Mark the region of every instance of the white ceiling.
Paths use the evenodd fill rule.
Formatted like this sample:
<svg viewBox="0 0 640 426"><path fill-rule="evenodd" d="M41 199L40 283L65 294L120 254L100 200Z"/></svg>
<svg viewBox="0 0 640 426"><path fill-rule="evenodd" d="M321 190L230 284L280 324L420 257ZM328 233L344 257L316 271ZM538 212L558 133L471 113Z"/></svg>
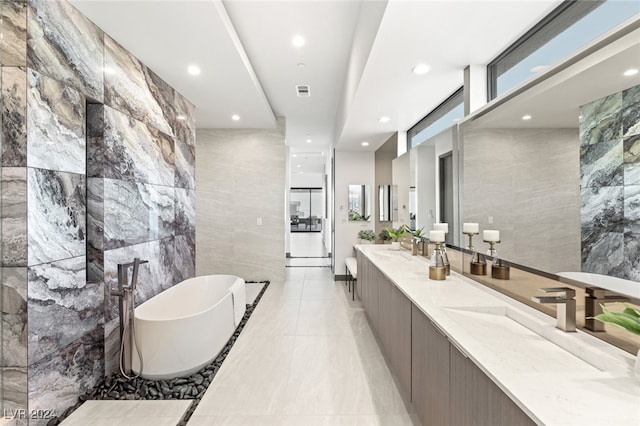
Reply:
<svg viewBox="0 0 640 426"><path fill-rule="evenodd" d="M462 85L463 69L467 64L486 64L562 1L558 0L502 1L414 0L316 0L182 0L166 1L70 0L80 10L196 105L198 128L267 128L275 126L275 115L286 117L287 142L292 153L309 153L309 171L322 172L325 159L317 153L334 148L341 150L374 150L396 131L405 131ZM424 76L415 76L410 69L418 62L427 62L433 69ZM297 98L295 91L296 84L308 84L311 88L311 98ZM190 63L202 67L202 74L194 78L185 71ZM297 49L290 40L296 33L304 36L307 44ZM380 124L377 119L383 115L391 117L390 123ZM359 145L363 140L371 142L367 149ZM239 121L230 120L233 114L241 115Z"/></svg>

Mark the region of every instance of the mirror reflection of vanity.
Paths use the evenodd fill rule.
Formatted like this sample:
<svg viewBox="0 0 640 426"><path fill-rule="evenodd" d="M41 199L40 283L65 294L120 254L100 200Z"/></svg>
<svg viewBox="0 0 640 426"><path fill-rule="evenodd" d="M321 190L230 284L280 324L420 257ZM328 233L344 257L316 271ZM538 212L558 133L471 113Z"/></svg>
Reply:
<svg viewBox="0 0 640 426"><path fill-rule="evenodd" d="M349 221L369 221L371 216L370 199L370 189L369 185L354 185L350 184L348 192L348 215Z"/></svg>
<svg viewBox="0 0 640 426"><path fill-rule="evenodd" d="M463 222L479 223L481 233L473 241L478 252L485 253L489 247L482 239L482 230L500 230L500 241L496 246L499 257L519 268L508 281L499 282L486 276L473 278L551 315L557 314L555 305L541 305L531 301L531 295L540 295L540 288L568 285L577 289L578 325L585 326L585 299L596 286L606 290L613 300L626 300L639 305L640 279L640 74L624 76L625 69L640 67L640 21L624 34L602 38L565 63L549 69L501 98L485 106L433 139L453 136L452 142L460 204L455 206L455 217L460 222L448 227L458 232L453 244L462 248L467 246L466 236L460 233ZM408 153L413 156L410 187L416 187L417 228L431 229L434 220L429 209L437 209L437 177L430 171L426 181L423 173L433 168L435 141L427 141ZM640 338L608 326L603 338L634 353L640 345ZM469 255L463 255L455 261L468 276ZM623 278L624 283L606 278ZM608 281L616 284L607 289Z"/></svg>

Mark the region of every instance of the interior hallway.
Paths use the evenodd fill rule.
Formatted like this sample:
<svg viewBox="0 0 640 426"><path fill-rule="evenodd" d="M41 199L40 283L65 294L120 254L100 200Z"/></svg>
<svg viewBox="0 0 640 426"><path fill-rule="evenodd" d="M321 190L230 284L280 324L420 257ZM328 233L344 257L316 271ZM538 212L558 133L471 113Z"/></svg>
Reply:
<svg viewBox="0 0 640 426"><path fill-rule="evenodd" d="M285 282L272 282L190 420L188 425L258 425L262 426L281 425L414 425L410 410L402 399L370 328L360 303L352 301L343 282L333 282L330 268L287 268Z"/></svg>
<svg viewBox="0 0 640 426"><path fill-rule="evenodd" d="M286 266L291 267L331 267L331 258L328 257L328 253L323 240L323 233L291 233L290 238L290 258L286 258Z"/></svg>

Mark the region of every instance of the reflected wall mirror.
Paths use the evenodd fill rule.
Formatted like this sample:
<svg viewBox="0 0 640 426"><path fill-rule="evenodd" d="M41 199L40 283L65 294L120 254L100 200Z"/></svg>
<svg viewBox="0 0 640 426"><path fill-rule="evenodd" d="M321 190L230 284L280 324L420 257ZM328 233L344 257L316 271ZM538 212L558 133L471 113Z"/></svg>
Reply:
<svg viewBox="0 0 640 426"><path fill-rule="evenodd" d="M370 203L370 185L355 185L349 185L348 196L348 215L349 221L369 221L371 216Z"/></svg>
<svg viewBox="0 0 640 426"><path fill-rule="evenodd" d="M378 192L379 214L379 221L381 222L398 221L398 194L397 185L379 185Z"/></svg>
<svg viewBox="0 0 640 426"><path fill-rule="evenodd" d="M487 107L460 123L461 171L462 222L478 222L481 229L497 229L501 231L500 258L554 274L577 271L595 273L640 282L640 263L637 246L640 239L640 216L634 200L640 187L640 156L636 154L640 148L640 74L624 75L627 69L640 66L640 23L633 30L576 56L574 60L525 85L503 101Z"/></svg>

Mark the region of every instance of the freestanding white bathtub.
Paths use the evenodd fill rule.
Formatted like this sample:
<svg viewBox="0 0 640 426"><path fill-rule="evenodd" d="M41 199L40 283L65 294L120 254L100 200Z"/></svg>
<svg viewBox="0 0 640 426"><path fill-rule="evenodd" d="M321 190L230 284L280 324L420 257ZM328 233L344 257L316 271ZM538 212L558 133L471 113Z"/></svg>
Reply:
<svg viewBox="0 0 640 426"><path fill-rule="evenodd" d="M142 378L155 380L186 376L193 374L216 358L236 329L234 318L234 300L232 289L236 300L236 315L245 311L245 284L242 278L229 275L209 275L188 279L175 285L143 303L135 309L135 331L142 357ZM132 345L132 369L137 375L140 371L140 365L134 341Z"/></svg>

